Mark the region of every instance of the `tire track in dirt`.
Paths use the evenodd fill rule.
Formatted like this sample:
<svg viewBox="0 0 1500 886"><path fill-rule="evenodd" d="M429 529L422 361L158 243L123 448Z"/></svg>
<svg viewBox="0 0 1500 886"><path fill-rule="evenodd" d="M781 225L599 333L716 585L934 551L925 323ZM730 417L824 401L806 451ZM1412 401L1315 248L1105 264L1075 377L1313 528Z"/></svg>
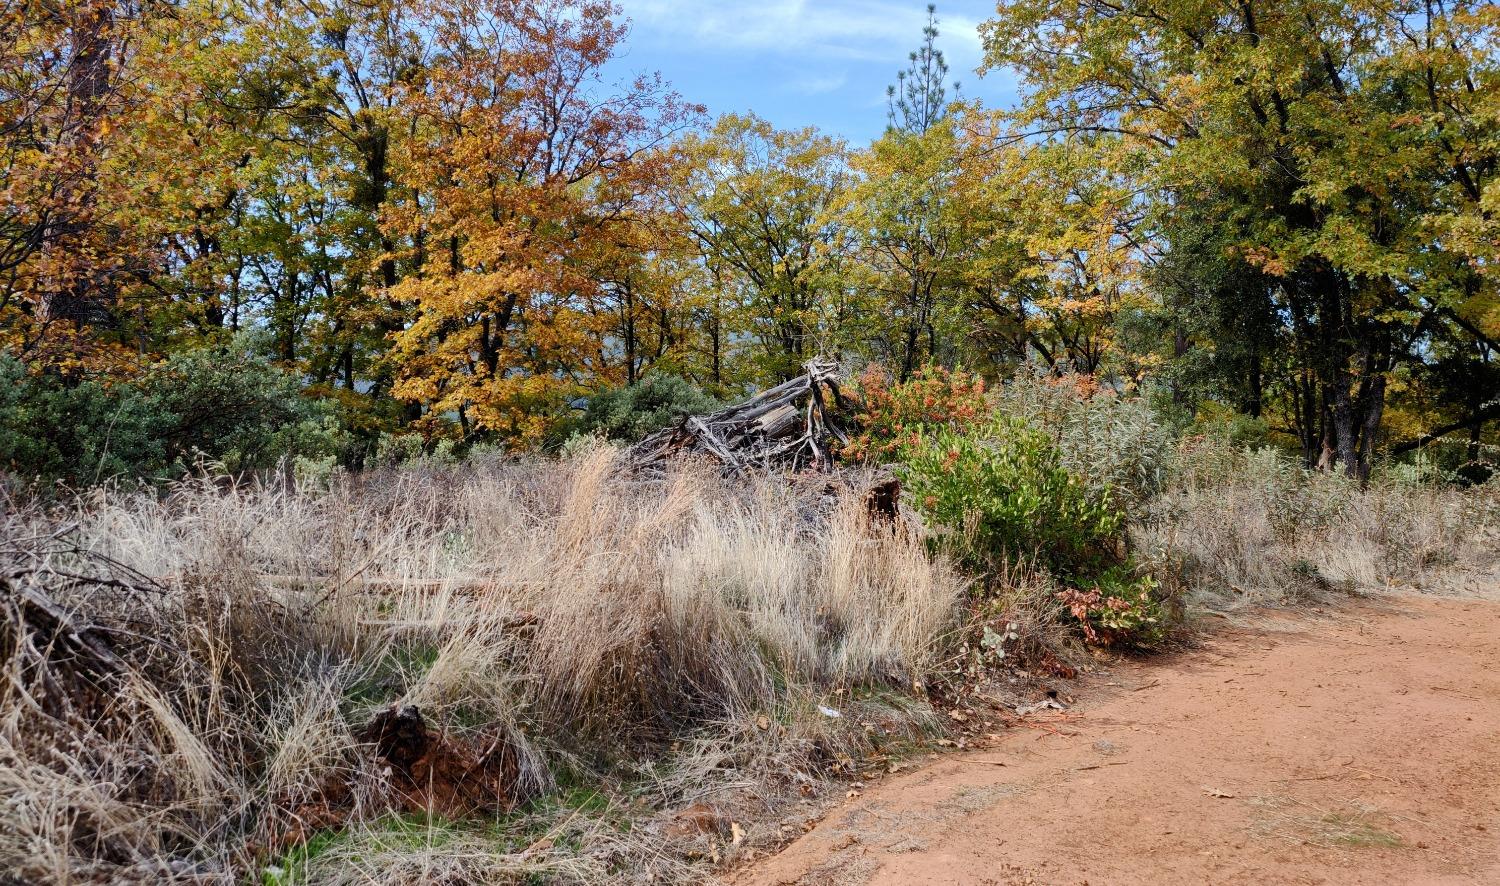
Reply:
<svg viewBox="0 0 1500 886"><path fill-rule="evenodd" d="M1119 883L1500 884L1500 602L1404 595L1360 604L1318 617L1270 619L1252 629L1224 629L1199 649L1163 659L1122 665L1049 729L1015 729L983 751L956 756L874 786L779 854L739 872L737 884L1110 884Z"/></svg>

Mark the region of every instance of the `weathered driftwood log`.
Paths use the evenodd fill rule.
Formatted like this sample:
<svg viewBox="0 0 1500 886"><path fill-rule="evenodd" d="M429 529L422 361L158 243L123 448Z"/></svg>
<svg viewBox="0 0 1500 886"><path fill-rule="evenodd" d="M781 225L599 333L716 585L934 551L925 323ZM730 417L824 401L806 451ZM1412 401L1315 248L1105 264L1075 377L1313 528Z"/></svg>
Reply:
<svg viewBox="0 0 1500 886"><path fill-rule="evenodd" d="M837 412L848 404L837 384L838 367L834 361L815 360L805 365L803 374L744 401L708 415L685 417L681 422L645 438L630 450L630 465L640 472L659 472L673 456L697 454L717 460L727 475L737 475L751 469L831 470L837 445L850 442L838 419Z"/></svg>

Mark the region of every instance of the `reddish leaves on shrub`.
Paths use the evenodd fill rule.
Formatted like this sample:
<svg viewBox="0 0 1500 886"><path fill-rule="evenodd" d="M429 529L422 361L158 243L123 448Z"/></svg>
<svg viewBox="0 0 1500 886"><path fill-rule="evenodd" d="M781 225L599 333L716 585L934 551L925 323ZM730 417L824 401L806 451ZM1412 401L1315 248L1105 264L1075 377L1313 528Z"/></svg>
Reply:
<svg viewBox="0 0 1500 886"><path fill-rule="evenodd" d="M942 429L964 431L988 417L984 380L977 375L930 366L921 369L907 382L896 384L882 367L873 364L860 377L859 390L864 409L856 417L862 430L841 453L852 460L877 463L891 459L902 446L915 442L920 434Z"/></svg>

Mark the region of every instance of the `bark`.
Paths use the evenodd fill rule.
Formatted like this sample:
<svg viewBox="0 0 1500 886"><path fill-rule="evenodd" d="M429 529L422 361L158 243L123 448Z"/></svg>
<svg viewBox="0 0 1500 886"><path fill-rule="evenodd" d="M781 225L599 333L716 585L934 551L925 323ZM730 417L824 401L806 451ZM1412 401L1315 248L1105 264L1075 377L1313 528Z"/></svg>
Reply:
<svg viewBox="0 0 1500 886"><path fill-rule="evenodd" d="M1180 362L1188 352L1188 337L1181 326L1177 326L1174 330L1173 353L1174 359L1180 367ZM1179 406L1185 405L1187 399L1186 392L1183 388L1178 373L1174 373L1171 382L1171 398L1174 405Z"/></svg>
<svg viewBox="0 0 1500 886"><path fill-rule="evenodd" d="M807 467L825 471L831 468L836 447L850 442L824 396L825 388L837 404L842 402L836 380L837 364L816 360L806 364L801 374L745 401L709 415L685 417L677 426L667 428L642 440L630 450L630 461L635 470L660 474L671 457L694 453L708 456L719 463L727 475L736 476L755 468L784 468L794 471Z"/></svg>
<svg viewBox="0 0 1500 886"><path fill-rule="evenodd" d="M1316 464L1317 469L1327 471L1335 468L1337 451L1333 415L1333 409L1329 401L1329 391L1325 390L1320 395L1321 402L1320 414L1321 430L1319 444L1319 452Z"/></svg>
<svg viewBox="0 0 1500 886"><path fill-rule="evenodd" d="M635 301L633 288L628 281L621 288L622 298L624 350L627 375L627 384L634 385L638 379Z"/></svg>
<svg viewBox="0 0 1500 886"><path fill-rule="evenodd" d="M1250 395L1249 410L1251 416L1258 419L1262 416L1264 401L1262 358L1259 343L1257 342L1252 344L1249 380Z"/></svg>
<svg viewBox="0 0 1500 886"><path fill-rule="evenodd" d="M1335 454L1335 466L1341 466L1352 475L1357 474L1359 462L1359 432L1362 425L1357 404L1351 390L1352 380L1345 373L1334 387L1332 415L1333 445Z"/></svg>
<svg viewBox="0 0 1500 886"><path fill-rule="evenodd" d="M1387 377L1383 371L1370 375L1368 379L1369 383L1363 405L1364 415L1358 457L1353 473L1362 485L1368 482L1371 466L1371 462L1383 417L1385 395L1387 384Z"/></svg>

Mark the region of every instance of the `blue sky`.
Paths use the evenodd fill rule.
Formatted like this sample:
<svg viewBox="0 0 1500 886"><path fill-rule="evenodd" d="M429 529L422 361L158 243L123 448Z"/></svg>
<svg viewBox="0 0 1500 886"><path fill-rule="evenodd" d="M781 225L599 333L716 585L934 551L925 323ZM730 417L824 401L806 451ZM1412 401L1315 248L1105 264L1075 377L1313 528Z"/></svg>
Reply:
<svg viewBox="0 0 1500 886"><path fill-rule="evenodd" d="M752 111L784 128L812 125L861 145L880 134L886 121L885 90L920 42L927 0L760 0L749 4L724 0L619 0L633 27L618 66L623 75L659 70L685 98L707 105L711 114ZM976 25L994 13L994 0L950 0L938 3L941 36L938 41L964 94L993 106L1008 104L1014 95L1014 82L1001 71L980 79L974 72L982 53Z"/></svg>

